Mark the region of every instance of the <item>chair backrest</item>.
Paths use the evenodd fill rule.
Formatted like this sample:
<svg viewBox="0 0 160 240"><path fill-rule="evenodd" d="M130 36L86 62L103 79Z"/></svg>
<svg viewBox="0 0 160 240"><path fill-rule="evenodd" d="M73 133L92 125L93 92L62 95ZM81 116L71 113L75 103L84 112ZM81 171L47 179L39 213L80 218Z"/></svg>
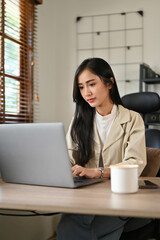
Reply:
<svg viewBox="0 0 160 240"><path fill-rule="evenodd" d="M131 110L138 112L143 115L149 113L156 111L160 109L160 98L158 94L154 92L137 92L139 93L134 93L128 94L122 97L122 101L125 107Z"/></svg>
<svg viewBox="0 0 160 240"><path fill-rule="evenodd" d="M151 113L156 111L160 109L160 98L158 94L153 92L140 92L136 93L128 94L122 97L122 101L125 107L131 110L133 110L141 114L144 120L145 118L145 114ZM160 149L160 130L156 129L147 129L146 127L146 133L145 131L146 139L146 146L152 148L156 148ZM160 169L157 175L158 176L160 176Z"/></svg>
<svg viewBox="0 0 160 240"><path fill-rule="evenodd" d="M147 129L145 130L146 140L146 146L148 147L155 148L159 148L160 150L160 130L156 129Z"/></svg>

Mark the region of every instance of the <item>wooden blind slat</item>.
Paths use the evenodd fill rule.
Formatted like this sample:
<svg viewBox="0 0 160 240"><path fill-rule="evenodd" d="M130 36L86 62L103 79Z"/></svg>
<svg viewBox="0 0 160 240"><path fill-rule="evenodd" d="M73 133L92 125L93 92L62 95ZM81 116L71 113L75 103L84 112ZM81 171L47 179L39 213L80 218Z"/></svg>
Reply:
<svg viewBox="0 0 160 240"><path fill-rule="evenodd" d="M35 3L38 4L42 4L43 2L43 0L35 0Z"/></svg>
<svg viewBox="0 0 160 240"><path fill-rule="evenodd" d="M33 122L33 104L32 106L33 98L33 61L34 41L35 37L33 33L36 29L35 24L36 9L34 0L4 0L4 4L0 4L0 56L1 60L0 67L0 123L4 123Z"/></svg>

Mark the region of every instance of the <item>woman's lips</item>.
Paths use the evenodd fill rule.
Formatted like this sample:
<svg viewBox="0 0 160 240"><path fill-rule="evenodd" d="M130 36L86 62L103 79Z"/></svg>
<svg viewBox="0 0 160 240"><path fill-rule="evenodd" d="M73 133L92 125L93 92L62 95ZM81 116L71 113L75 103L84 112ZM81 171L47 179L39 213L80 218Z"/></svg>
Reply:
<svg viewBox="0 0 160 240"><path fill-rule="evenodd" d="M86 102L93 103L94 102L95 98L91 98L86 100L88 101Z"/></svg>

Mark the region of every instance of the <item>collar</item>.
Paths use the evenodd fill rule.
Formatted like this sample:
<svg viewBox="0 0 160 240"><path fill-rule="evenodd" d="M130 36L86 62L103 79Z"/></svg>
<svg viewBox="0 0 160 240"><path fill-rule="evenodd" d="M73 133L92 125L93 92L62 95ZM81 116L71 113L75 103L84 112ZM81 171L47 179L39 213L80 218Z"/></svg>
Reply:
<svg viewBox="0 0 160 240"><path fill-rule="evenodd" d="M123 105L118 105L117 108L118 108L118 112L116 117L113 123L109 134L105 143L103 147L103 150L107 148L120 138L123 135L124 131L122 127L122 124L127 123L129 120L130 122L130 111L122 106ZM101 146L101 142L99 136L95 121L94 122L94 141L100 146ZM113 129L115 130L112 130Z"/></svg>
<svg viewBox="0 0 160 240"><path fill-rule="evenodd" d="M117 114L117 105L114 104L112 108L111 113L104 116L101 116L96 110L95 119L101 122L103 122L114 118Z"/></svg>

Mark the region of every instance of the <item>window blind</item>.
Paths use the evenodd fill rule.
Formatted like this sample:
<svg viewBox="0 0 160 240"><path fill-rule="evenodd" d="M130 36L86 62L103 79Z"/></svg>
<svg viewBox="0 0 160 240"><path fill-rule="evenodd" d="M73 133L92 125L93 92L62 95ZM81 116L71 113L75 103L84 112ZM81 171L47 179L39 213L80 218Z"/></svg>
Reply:
<svg viewBox="0 0 160 240"><path fill-rule="evenodd" d="M0 68L0 123L22 123L33 122L33 103L34 99L33 78L34 56L34 46L36 10L36 4L34 0L0 0Z"/></svg>

